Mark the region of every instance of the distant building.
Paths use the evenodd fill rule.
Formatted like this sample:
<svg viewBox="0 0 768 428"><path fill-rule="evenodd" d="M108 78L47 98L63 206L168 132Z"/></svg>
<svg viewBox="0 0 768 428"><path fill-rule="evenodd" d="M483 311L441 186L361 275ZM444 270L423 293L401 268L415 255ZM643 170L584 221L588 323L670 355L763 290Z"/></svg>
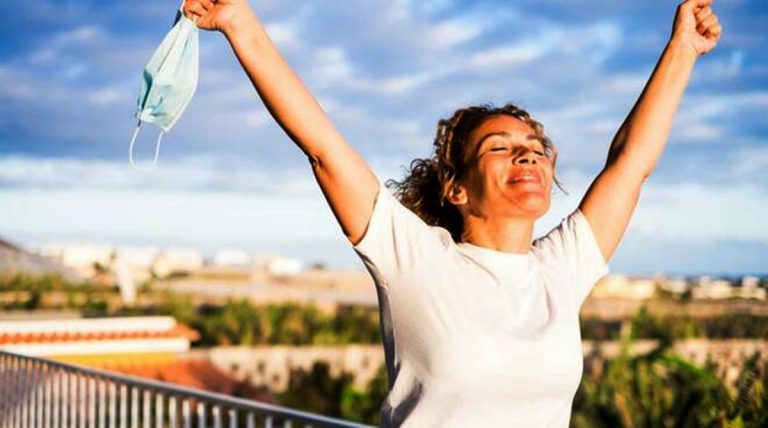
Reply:
<svg viewBox="0 0 768 428"><path fill-rule="evenodd" d="M643 278L630 278L626 276L614 274L615 275L608 275L599 281L595 286L590 294L590 298L600 299L601 298L621 298L635 300L643 300L653 298L656 288L655 279Z"/></svg>
<svg viewBox="0 0 768 428"><path fill-rule="evenodd" d="M658 287L670 293L677 295L681 295L691 290L691 284L683 277L671 277L669 278L663 278L657 282Z"/></svg>
<svg viewBox="0 0 768 428"><path fill-rule="evenodd" d="M113 248L109 245L97 244L70 244L59 247L50 245L41 248L41 253L48 255L55 260L72 269L79 274L86 277L91 277L97 274L100 267L108 268L111 265L114 254Z"/></svg>
<svg viewBox="0 0 768 428"><path fill-rule="evenodd" d="M241 267L250 266L253 261L250 255L245 251L237 249L223 249L216 252L213 259L214 266L219 267Z"/></svg>
<svg viewBox="0 0 768 428"><path fill-rule="evenodd" d="M747 275L741 278L741 287L745 289L754 288L758 288L760 284L760 278L759 278L755 276Z"/></svg>
<svg viewBox="0 0 768 428"><path fill-rule="evenodd" d="M185 326L177 323L172 317L142 317L85 319L68 316L57 319L22 319L1 315L0 320L0 350L26 355L44 357L136 376L204 389L213 392L240 396L270 403L277 404L275 397L267 391L235 379L206 360L189 357L190 342L197 339L197 333Z"/></svg>
<svg viewBox="0 0 768 428"><path fill-rule="evenodd" d="M708 276L703 276L698 278L697 282L697 286L692 289L692 297L695 299L721 299L740 298L749 299L766 300L766 290L755 286L741 287L734 287L729 281L722 279L714 279Z"/></svg>
<svg viewBox="0 0 768 428"><path fill-rule="evenodd" d="M204 264L204 260L203 253L198 250L190 248L169 248L161 251L154 263L153 268L156 275L160 277L166 277L174 273L190 273L198 270L202 268Z"/></svg>
<svg viewBox="0 0 768 428"><path fill-rule="evenodd" d="M78 280L82 278L73 270L61 264L54 259L30 252L6 240L0 239L0 271L7 272L23 272L37 275L55 273L69 280Z"/></svg>
<svg viewBox="0 0 768 428"><path fill-rule="evenodd" d="M271 275L278 276L286 276L300 274L303 270L302 263L296 259L285 257L273 256L271 257L265 257L258 259L255 264L257 269L260 269L265 271Z"/></svg>
<svg viewBox="0 0 768 428"><path fill-rule="evenodd" d="M185 326L176 323L175 318L160 316L145 317L99 318L28 320L11 319L0 322L0 349L21 354L35 356L58 357L93 355L103 355L181 353L189 350L191 341L197 339L197 333Z"/></svg>
<svg viewBox="0 0 768 428"><path fill-rule="evenodd" d="M114 253L114 261L119 261L134 268L148 271L152 269L156 259L160 253L160 249L155 246L139 247L131 246L129 247L118 247Z"/></svg>

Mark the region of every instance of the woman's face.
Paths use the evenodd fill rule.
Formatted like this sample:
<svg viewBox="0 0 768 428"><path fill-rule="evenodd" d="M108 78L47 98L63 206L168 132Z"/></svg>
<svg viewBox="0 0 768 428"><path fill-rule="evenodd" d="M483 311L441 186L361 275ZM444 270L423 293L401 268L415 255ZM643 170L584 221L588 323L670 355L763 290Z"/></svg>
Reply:
<svg viewBox="0 0 768 428"><path fill-rule="evenodd" d="M543 144L536 136L533 129L526 123L508 114L489 117L469 135L468 146L465 156L466 174L459 184L461 189L458 201L464 200L465 204L456 204L464 216L470 213L483 218L499 216L538 219L546 213L550 206L550 198L553 179L553 166L550 159L546 157Z"/></svg>

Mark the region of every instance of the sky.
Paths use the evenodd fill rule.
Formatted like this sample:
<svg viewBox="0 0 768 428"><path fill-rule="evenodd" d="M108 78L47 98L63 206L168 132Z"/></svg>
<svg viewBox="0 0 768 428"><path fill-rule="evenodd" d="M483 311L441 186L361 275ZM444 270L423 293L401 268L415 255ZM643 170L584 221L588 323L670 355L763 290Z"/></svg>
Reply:
<svg viewBox="0 0 768 428"><path fill-rule="evenodd" d="M344 269L363 269L360 261L342 233L315 182L307 160L269 116L221 33L201 31L198 90L181 119L164 139L159 165L153 172L134 171L127 160L142 69L173 23L178 1L33 1L0 3L0 237L28 247L54 243L85 242L124 246L197 247L209 254L218 249L240 248L256 254L275 254ZM640 94L670 36L677 1L535 0L503 1L385 0L304 1L250 0L271 38L347 139L382 178L401 178L410 159L429 157L437 120L468 104L513 102L528 110L558 147L558 172L569 194L554 193L551 211L536 224L536 236L544 234L576 208L587 187L603 167L610 142ZM713 1L725 33L715 51L699 58L677 115L664 156L645 185L632 221L610 265L616 273L731 274L768 273L768 80L768 4L763 0ZM145 125L137 143L137 156L144 162L151 160L157 129Z"/></svg>

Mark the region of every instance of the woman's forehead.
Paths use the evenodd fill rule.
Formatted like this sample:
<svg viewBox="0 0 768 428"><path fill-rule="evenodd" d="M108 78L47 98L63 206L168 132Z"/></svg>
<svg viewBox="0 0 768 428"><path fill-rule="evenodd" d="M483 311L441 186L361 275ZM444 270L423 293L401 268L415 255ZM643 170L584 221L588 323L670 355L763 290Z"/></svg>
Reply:
<svg viewBox="0 0 768 428"><path fill-rule="evenodd" d="M512 116L506 115L500 115L488 118L475 129L470 135L470 141L476 144L486 138L496 135L523 141L528 140L539 140L533 128L523 121Z"/></svg>

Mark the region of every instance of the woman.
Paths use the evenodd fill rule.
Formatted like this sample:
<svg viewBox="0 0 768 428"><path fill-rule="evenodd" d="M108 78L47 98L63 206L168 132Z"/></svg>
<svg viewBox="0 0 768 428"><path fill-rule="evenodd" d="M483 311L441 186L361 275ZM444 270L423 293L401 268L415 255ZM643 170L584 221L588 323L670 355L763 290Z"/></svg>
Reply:
<svg viewBox="0 0 768 428"><path fill-rule="evenodd" d="M578 310L594 283L608 271L608 263L629 222L643 184L663 152L672 122L697 57L714 49L723 32L709 0L688 0L677 8L672 35L642 95L611 144L606 163L577 208L546 236L533 241L534 222L548 211L557 152L540 125L526 112L510 104L499 108L477 106L463 109L439 123L433 157L412 162L409 175L397 185L398 201L354 149L341 136L315 100L279 54L245 0L188 0L183 10L203 29L222 31L273 117L309 159L314 174L341 228L376 282L390 390L381 410L382 426L568 426L572 401L583 371Z"/></svg>

